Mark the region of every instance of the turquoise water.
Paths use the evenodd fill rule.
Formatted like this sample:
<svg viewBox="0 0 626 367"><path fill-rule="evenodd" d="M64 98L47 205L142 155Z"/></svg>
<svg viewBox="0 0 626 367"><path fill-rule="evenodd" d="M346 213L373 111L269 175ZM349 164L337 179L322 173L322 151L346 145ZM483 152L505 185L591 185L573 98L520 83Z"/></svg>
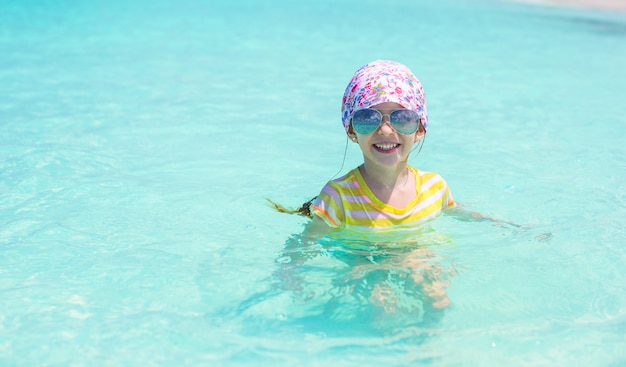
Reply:
<svg viewBox="0 0 626 367"><path fill-rule="evenodd" d="M373 1L225 1L220 4L196 1L0 1L0 366L205 365L209 366L538 365L626 366L626 166L624 88L626 81L626 15L613 13L495 2L390 0L383 6ZM338 111L343 89L358 66L381 57L406 63L423 81L429 102L430 129L422 152L411 157L411 165L443 175L458 201L470 209L532 227L527 229L441 217L417 231L364 242L346 238L327 238L311 244L299 238L305 219L273 212L264 204L267 197L292 207L313 196L341 166L346 141ZM417 272L443 285L451 305L440 310L412 276ZM362 160L356 146L348 146L344 172ZM386 304L373 296L377 290L388 296ZM409 248L389 248L410 241Z"/></svg>

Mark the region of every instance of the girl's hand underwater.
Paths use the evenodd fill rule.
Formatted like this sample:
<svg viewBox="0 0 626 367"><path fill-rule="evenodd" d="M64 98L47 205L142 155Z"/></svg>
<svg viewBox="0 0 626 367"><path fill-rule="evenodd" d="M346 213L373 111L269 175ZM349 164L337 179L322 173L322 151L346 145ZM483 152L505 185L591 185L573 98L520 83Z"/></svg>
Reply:
<svg viewBox="0 0 626 367"><path fill-rule="evenodd" d="M467 210L457 204L458 205L443 212L446 215L448 215L460 221L467 222L492 222L501 224L505 224L522 229L528 229L533 227L528 225L523 225L510 221L496 218L484 215L478 212L472 211Z"/></svg>

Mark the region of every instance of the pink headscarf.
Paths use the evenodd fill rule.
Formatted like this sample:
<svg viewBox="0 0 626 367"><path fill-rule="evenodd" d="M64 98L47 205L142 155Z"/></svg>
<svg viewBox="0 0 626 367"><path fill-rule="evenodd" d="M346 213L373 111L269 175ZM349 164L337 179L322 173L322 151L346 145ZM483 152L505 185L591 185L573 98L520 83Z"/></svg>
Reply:
<svg viewBox="0 0 626 367"><path fill-rule="evenodd" d="M348 132L352 116L356 110L369 107L385 102L395 102L408 109L416 111L420 117L422 125L426 128L428 121L425 96L421 83L408 67L397 62L386 60L377 60L363 66L357 70L345 90L342 105L342 120L344 128Z"/></svg>

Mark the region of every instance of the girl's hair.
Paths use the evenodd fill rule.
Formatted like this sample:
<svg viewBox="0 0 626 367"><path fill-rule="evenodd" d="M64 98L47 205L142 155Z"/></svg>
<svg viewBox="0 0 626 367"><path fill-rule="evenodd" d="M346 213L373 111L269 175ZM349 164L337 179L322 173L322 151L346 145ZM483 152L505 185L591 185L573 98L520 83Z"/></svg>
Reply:
<svg viewBox="0 0 626 367"><path fill-rule="evenodd" d="M311 199L304 203L303 203L301 207L297 209L289 209L275 202L270 199L267 199L269 207L272 207L279 212L283 213L292 214L296 214L312 218L312 213L311 215L310 207L312 203L317 197L317 195Z"/></svg>

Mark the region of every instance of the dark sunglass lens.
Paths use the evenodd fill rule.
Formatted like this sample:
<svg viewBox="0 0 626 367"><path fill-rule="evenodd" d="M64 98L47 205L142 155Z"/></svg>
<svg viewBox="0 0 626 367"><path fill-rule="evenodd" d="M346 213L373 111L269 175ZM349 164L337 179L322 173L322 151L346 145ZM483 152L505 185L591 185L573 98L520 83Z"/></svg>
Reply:
<svg viewBox="0 0 626 367"><path fill-rule="evenodd" d="M352 124L355 131L360 134L365 135L373 133L377 129L380 124L382 119L382 115L377 110L371 109L363 109L355 112L352 119Z"/></svg>

